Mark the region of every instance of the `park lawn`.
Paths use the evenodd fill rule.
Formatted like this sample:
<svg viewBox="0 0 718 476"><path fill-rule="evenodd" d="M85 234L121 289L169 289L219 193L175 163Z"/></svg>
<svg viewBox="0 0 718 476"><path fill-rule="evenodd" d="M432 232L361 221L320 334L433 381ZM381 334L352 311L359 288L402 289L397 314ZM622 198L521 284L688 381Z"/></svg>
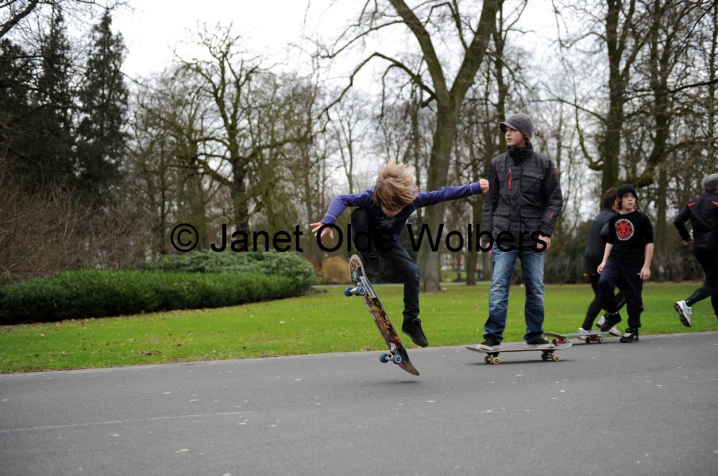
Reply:
<svg viewBox="0 0 718 476"><path fill-rule="evenodd" d="M0 372L19 372L233 359L354 351L384 350L385 345L360 297L346 298L341 287L321 287L319 291L303 297L215 309L178 311L112 318L75 320L55 323L8 326L0 327ZM421 294L422 322L431 346L470 344L480 342L488 306L488 282L483 282L476 286L446 285L443 292ZM687 297L700 283L647 283L644 290L643 334L718 331L718 324L708 299L693 307L693 328L682 327L673 306L674 301ZM593 296L589 285L547 285L545 331L574 333L582 323L586 308ZM521 341L525 328L523 317L524 289L515 285L511 291L507 327L504 337L505 342ZM401 325L403 287L395 285L379 285L376 290L397 327ZM625 313L623 322L617 326L623 331L625 327ZM413 346L408 338L402 340Z"/></svg>

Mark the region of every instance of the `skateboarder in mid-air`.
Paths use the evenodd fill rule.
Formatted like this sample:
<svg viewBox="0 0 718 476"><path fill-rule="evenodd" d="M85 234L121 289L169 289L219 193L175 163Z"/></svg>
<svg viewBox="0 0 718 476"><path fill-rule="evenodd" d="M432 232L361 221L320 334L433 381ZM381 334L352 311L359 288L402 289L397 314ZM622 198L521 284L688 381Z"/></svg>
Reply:
<svg viewBox="0 0 718 476"><path fill-rule="evenodd" d="M326 214L321 222L311 223L312 232L315 236L321 231L321 237L327 234L334 237L332 228L322 226L336 223L337 219L347 207L358 207L351 214L352 240L356 248L363 256L365 270L370 276L378 273L380 256L398 272L404 285L404 305L402 330L417 346L426 347L428 343L419 318L419 267L399 241L404 227L410 215L420 208L483 193L488 190L488 181L484 179L468 185L442 188L432 192L420 192L416 186L414 174L407 168L406 164L389 161L379 174L374 185L362 193L339 195L331 201Z"/></svg>

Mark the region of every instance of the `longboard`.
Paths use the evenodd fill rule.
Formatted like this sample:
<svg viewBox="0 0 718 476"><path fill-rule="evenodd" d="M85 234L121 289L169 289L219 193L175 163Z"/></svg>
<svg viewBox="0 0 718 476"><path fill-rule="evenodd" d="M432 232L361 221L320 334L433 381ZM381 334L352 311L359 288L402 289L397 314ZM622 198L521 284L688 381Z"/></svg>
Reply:
<svg viewBox="0 0 718 476"><path fill-rule="evenodd" d="M548 361L550 360L556 362L560 360L560 356L554 352L567 349L573 345L569 342L564 344L558 345L550 349L532 348L525 344L511 344L501 345L498 349L490 350L479 349L478 345L465 347L469 350L480 353L486 354L484 358L485 363L499 364L501 359L497 358L499 354L505 352L541 352L541 360Z"/></svg>
<svg viewBox="0 0 718 476"><path fill-rule="evenodd" d="M552 341L554 344L558 345L570 342L569 337L576 337L588 344L592 342L603 343L604 341L604 336L612 335L608 331L604 332L598 331L591 331L586 333L566 333L564 334L548 332L544 332L544 336L555 337Z"/></svg>
<svg viewBox="0 0 718 476"><path fill-rule="evenodd" d="M407 352L376 292L366 276L361 260L357 255L352 255L349 262L350 275L356 286L346 288L345 295L350 296L358 295L363 297L366 305L390 352L379 356L382 363L392 362L410 374L418 376L420 372L412 365Z"/></svg>

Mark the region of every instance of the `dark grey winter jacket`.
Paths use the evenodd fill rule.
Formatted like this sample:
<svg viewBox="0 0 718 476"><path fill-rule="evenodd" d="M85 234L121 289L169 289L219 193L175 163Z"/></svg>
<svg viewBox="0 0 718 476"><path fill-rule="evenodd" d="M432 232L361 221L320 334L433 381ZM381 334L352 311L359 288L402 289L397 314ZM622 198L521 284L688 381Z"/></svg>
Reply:
<svg viewBox="0 0 718 476"><path fill-rule="evenodd" d="M534 151L530 144L525 147L509 147L508 152L496 157L491 161L488 178L490 190L485 197L484 212L484 230L490 231L495 242L501 234L500 243L505 246L511 245L529 249L534 248L539 233L546 236L551 236L563 206L563 199L559 181L555 167L548 157ZM543 249L543 245L539 243L539 250Z"/></svg>

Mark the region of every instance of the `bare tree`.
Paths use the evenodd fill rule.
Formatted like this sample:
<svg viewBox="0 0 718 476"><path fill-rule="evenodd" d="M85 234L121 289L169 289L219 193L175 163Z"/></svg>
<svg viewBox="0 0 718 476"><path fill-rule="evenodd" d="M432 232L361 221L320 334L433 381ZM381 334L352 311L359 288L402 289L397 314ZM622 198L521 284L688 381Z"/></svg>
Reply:
<svg viewBox="0 0 718 476"><path fill-rule="evenodd" d="M279 150L288 145L312 139L309 131L305 130L301 121L293 121L302 114L298 109L298 103L281 95L285 92L279 78L261 66L259 58L242 53L239 49L241 41L239 37L233 36L229 28L220 28L216 34L200 33L200 43L209 55L209 59L179 59L180 63L191 74L200 94L206 98L207 110L203 125L204 135L201 139L201 146L195 158L205 173L231 190L234 220L238 230L248 230L251 214L263 206L262 202L255 202L256 210L251 210L252 199L256 197L258 190L249 190L250 186L260 186L267 190L275 184L271 176L260 175L266 168Z"/></svg>
<svg viewBox="0 0 718 476"><path fill-rule="evenodd" d="M588 152L589 148L584 142L584 134L581 130L579 136L582 142L582 149L591 168L602 172L601 190L605 190L616 185L619 180L619 165L621 154L621 143L624 136L625 105L631 99L628 91L636 60L647 39L647 19L650 14L642 0L595 0L578 4L561 0L554 0L554 8L559 16L559 24L567 25L566 17L574 20L571 25L580 25L578 30L561 39L560 45L566 49L578 49L579 45L584 39L591 38L595 40L608 65L607 90L607 109L604 113L593 111L584 105L576 103L576 107L588 112L594 119L598 119L603 129L598 145L598 157L594 157Z"/></svg>
<svg viewBox="0 0 718 476"><path fill-rule="evenodd" d="M336 152L340 160L340 166L348 184L348 194L356 193L354 175L360 149L371 123L370 113L365 98L357 92L350 92L344 96L342 101L336 105L330 113L331 120L328 125L328 134L336 146Z"/></svg>
<svg viewBox="0 0 718 476"><path fill-rule="evenodd" d="M126 2L123 0L110 0L106 1L90 0L0 0L0 40L17 27L34 16L41 15L50 10L60 7L66 10L81 10L87 7L92 8L111 10Z"/></svg>
<svg viewBox="0 0 718 476"><path fill-rule="evenodd" d="M436 189L446 184L453 144L462 103L484 58L491 34L495 27L495 17L499 9L499 0L484 0L478 21L474 24L463 14L458 1L445 2L429 1L410 8L404 0L388 0L388 5L381 1L370 0L365 2L357 26L346 31L339 44L328 56L333 58L355 43L362 41L374 33L389 26L401 24L408 28L419 46L428 76L424 78L399 59L380 52L374 52L361 62L352 75L351 80L367 64L376 58L388 62L388 68L401 71L420 87L427 97L427 102L434 102L437 120L432 139L432 148L427 177L427 189ZM418 252L421 265L422 290L427 291L436 291L440 289L439 256L432 253L429 247L424 247ZM444 31L450 23L453 27L453 37L459 44L461 62L452 83L448 78L449 70L437 51L436 41L445 41L448 36ZM441 204L427 209L424 220L435 231L443 218L445 207ZM445 11L447 21L441 21Z"/></svg>

